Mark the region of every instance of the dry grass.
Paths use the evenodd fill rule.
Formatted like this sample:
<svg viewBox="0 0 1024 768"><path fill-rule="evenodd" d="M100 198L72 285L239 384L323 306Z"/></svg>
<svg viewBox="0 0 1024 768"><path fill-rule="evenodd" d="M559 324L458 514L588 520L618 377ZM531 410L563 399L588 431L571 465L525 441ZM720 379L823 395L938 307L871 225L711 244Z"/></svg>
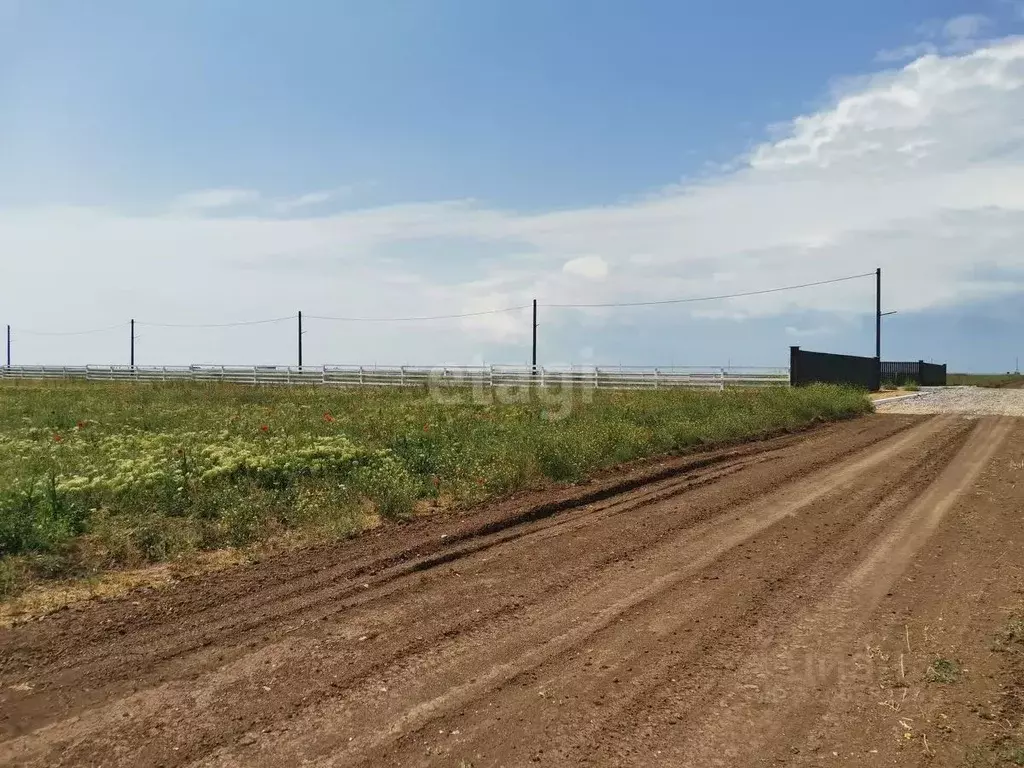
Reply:
<svg viewBox="0 0 1024 768"><path fill-rule="evenodd" d="M42 616L84 601L119 597L141 588L158 589L170 586L189 576L215 572L249 561L252 553L235 550L221 550L213 552L197 554L185 563L161 564L144 568L101 573L90 577L38 583L31 586L19 595L0 604L0 627L6 627Z"/></svg>

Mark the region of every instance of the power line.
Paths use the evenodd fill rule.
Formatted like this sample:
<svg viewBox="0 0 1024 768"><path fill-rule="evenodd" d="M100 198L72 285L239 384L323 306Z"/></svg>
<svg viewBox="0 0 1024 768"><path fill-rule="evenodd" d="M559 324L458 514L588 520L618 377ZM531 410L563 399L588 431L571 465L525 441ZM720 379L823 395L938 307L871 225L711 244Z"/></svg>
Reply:
<svg viewBox="0 0 1024 768"><path fill-rule="evenodd" d="M125 327L128 324L123 322L115 325L102 328L78 331L56 332L31 330L12 326L12 330L28 335L41 336L76 336L107 332Z"/></svg>
<svg viewBox="0 0 1024 768"><path fill-rule="evenodd" d="M239 326L263 326L272 323L284 323L287 321L294 321L295 317L293 314L286 317L272 317L258 321L241 321L237 323L146 323L143 321L139 321L134 325L139 326L147 326L151 328L233 328Z"/></svg>
<svg viewBox="0 0 1024 768"><path fill-rule="evenodd" d="M549 308L600 308L652 306L702 302L755 296L819 286L875 276L873 272L774 288L718 295L635 302L569 303L541 304L537 305ZM338 322L415 322L467 318L526 310L532 305L519 305L503 308L471 312L424 316L392 317L353 317L306 315L308 319ZM220 323L188 324L136 321L135 325L159 328L195 329L222 328L263 325L295 321L295 316ZM11 329L27 335L44 336L77 336L101 333L123 328L126 322L106 327L79 331L55 332L16 328Z"/></svg>
<svg viewBox="0 0 1024 768"><path fill-rule="evenodd" d="M358 317L342 317L307 315L306 318L329 321L354 322L401 322L426 321L472 317L509 312L527 309L530 305L517 306L491 310L454 314L411 317L380 317L376 318Z"/></svg>
<svg viewBox="0 0 1024 768"><path fill-rule="evenodd" d="M867 277L874 277L875 272L867 273L838 278L782 287L730 294L650 301L634 302L584 303L576 304L544 304L540 306L552 308L589 308L612 307L628 307L662 305L698 302L736 298L774 293L835 283Z"/></svg>

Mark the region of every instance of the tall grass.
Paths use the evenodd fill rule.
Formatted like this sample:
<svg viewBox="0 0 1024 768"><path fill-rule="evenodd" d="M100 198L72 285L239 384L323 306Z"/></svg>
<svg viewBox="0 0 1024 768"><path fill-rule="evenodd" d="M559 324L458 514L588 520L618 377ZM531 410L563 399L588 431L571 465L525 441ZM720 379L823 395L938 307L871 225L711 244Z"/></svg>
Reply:
<svg viewBox="0 0 1024 768"><path fill-rule="evenodd" d="M0 386L0 595L15 593L31 580L178 559L199 551L246 546L292 530L311 537L352 535L379 518L400 519L431 503L468 504L547 481L575 481L598 469L637 458L744 439L861 413L871 408L861 392L829 386L700 392L678 390L560 393L558 403L531 395L480 404L468 396L438 398L423 390L264 388L211 384L127 384L3 382Z"/></svg>
<svg viewBox="0 0 1024 768"><path fill-rule="evenodd" d="M980 374L950 373L947 377L947 384L951 386L978 386L992 388L1024 388L1024 374L1017 373L995 374Z"/></svg>

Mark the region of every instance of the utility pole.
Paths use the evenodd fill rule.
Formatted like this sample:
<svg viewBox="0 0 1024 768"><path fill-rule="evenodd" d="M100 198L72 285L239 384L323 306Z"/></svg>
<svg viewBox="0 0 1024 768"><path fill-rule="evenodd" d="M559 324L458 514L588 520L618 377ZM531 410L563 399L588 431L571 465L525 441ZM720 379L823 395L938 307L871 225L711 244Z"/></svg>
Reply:
<svg viewBox="0 0 1024 768"><path fill-rule="evenodd" d="M537 375L537 330L538 326L537 319L537 301L535 298L532 303L533 307L532 334L532 375Z"/></svg>
<svg viewBox="0 0 1024 768"><path fill-rule="evenodd" d="M303 366L303 341L302 312L298 310L298 366L300 371Z"/></svg>
<svg viewBox="0 0 1024 768"><path fill-rule="evenodd" d="M130 322L130 332L131 336L130 343L130 365L133 371L135 367L135 342L136 338L135 329L135 319L133 318Z"/></svg>
<svg viewBox="0 0 1024 768"><path fill-rule="evenodd" d="M881 268L876 268L876 357L881 362L881 320L882 316L881 301Z"/></svg>

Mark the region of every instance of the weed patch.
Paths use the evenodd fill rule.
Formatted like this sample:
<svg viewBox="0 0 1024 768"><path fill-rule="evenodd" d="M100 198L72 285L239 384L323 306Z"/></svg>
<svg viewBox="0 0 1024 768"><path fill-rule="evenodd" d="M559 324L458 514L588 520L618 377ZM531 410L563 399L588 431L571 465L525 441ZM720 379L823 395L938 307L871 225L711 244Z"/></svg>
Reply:
<svg viewBox="0 0 1024 768"><path fill-rule="evenodd" d="M390 390L250 387L215 384L105 384L81 382L4 382L0 384L0 597L16 594L35 580L85 575L164 562L174 563L203 551L249 547L291 530L331 537L352 535L380 518L401 520L434 498L461 505L551 481L576 481L597 470L635 459L747 439L867 412L871 407L859 391L831 386L714 391L561 392L557 418L542 397L483 403L449 392L442 401L424 389Z"/></svg>
<svg viewBox="0 0 1024 768"><path fill-rule="evenodd" d="M926 675L926 679L930 682L949 684L958 682L961 676L962 672L959 664L952 660L944 658L940 658L933 661L929 666Z"/></svg>

